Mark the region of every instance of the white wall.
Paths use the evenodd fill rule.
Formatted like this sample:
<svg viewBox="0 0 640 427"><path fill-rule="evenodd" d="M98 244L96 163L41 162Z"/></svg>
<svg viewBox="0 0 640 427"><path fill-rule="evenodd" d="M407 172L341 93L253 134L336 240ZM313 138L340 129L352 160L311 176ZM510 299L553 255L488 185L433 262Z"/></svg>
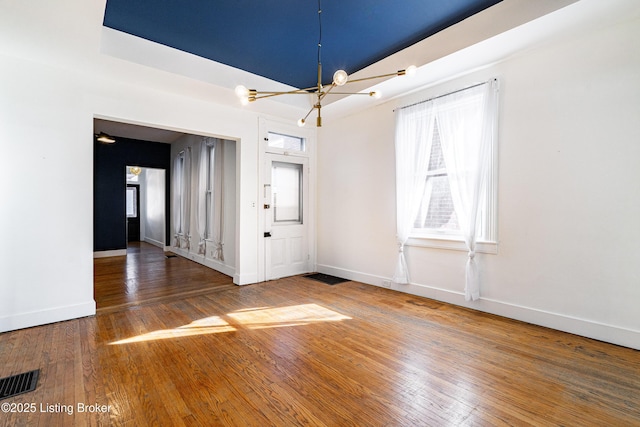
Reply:
<svg viewBox="0 0 640 427"><path fill-rule="evenodd" d="M640 126L640 23L637 19L601 29L587 31L558 39L489 67L325 125L319 135L318 162L318 270L381 286L392 277L397 255L395 223L394 108L494 77L501 79L499 142L499 253L477 255L481 271L481 301L466 304L463 297L466 252L418 247L406 248L411 285L392 285L394 289L483 310L631 347L640 348L640 262Z"/></svg>
<svg viewBox="0 0 640 427"><path fill-rule="evenodd" d="M0 7L0 153L0 232L6 244L0 245L0 332L93 314L96 310L93 295L93 203L93 117L148 125L193 133L226 135L238 141L236 152L238 157L237 184L238 256L235 263L239 283L251 283L257 276L257 160L258 114L214 103L221 90L214 86L101 54L102 23L105 0L65 0L50 2L41 0L33 2L1 2ZM18 176L21 185L15 185Z"/></svg>

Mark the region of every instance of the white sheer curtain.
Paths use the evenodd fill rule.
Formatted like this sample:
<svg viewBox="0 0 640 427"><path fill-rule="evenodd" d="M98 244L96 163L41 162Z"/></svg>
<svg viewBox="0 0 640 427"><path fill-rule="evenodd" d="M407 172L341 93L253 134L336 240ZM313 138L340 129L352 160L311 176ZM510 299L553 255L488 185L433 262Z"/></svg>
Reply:
<svg viewBox="0 0 640 427"><path fill-rule="evenodd" d="M224 261L223 241L224 221L224 208L223 204L224 198L224 141L214 138L204 138L200 145L200 150L198 171L197 208L196 214L197 218L197 228L199 237L198 254L206 254L206 248L207 240L213 240L214 250L211 258Z"/></svg>
<svg viewBox="0 0 640 427"><path fill-rule="evenodd" d="M405 284L409 283L409 274L404 253L404 246L409 237L419 210L424 192L431 148L433 142L434 124L433 103L426 102L396 110L396 134L395 138L396 160L397 236L399 251L397 263L393 279L395 283Z"/></svg>
<svg viewBox="0 0 640 427"><path fill-rule="evenodd" d="M224 169L224 149L225 143L221 140L217 140L212 156L214 156L212 160L213 170L212 176L213 180L211 187L212 193L211 201L213 205L211 210L212 214L211 223L211 236L208 237L213 240L215 246L212 258L224 262Z"/></svg>
<svg viewBox="0 0 640 427"><path fill-rule="evenodd" d="M174 238L173 242L173 246L180 247L180 234L182 230L182 224L181 220L182 216L181 202L182 196L181 194L182 190L182 183L183 169L184 153L180 153L175 157L172 178L171 192L172 202L172 213Z"/></svg>
<svg viewBox="0 0 640 427"><path fill-rule="evenodd" d="M208 206L210 198L208 195L210 190L210 158L209 153L215 149L215 138L203 138L200 144L198 167L197 207L196 211L197 223L197 230L199 238L198 249L198 254L206 254L206 242L208 230L208 222L207 218L209 210Z"/></svg>
<svg viewBox="0 0 640 427"><path fill-rule="evenodd" d="M465 300L476 300L480 297L479 276L478 267L475 255L479 206L487 177L495 129L497 105L497 80L492 80L487 83L442 97L434 100L439 132L455 210L468 251L466 270Z"/></svg>
<svg viewBox="0 0 640 427"><path fill-rule="evenodd" d="M187 147L184 152L184 157L182 169L181 192L181 204L180 208L181 214L181 229L182 239L180 247L190 249L190 241L191 237L190 230L190 217L191 209L190 211L191 193L191 147Z"/></svg>

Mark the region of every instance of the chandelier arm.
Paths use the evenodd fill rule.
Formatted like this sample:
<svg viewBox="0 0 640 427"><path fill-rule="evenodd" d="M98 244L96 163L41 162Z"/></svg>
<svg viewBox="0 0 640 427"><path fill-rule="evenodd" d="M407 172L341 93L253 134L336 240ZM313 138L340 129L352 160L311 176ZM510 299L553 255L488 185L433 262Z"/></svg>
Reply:
<svg viewBox="0 0 640 427"><path fill-rule="evenodd" d="M256 99L267 98L272 97L270 96L287 95L308 95L311 93L309 92L304 91L300 91L298 92L256 92Z"/></svg>
<svg viewBox="0 0 640 427"><path fill-rule="evenodd" d="M314 110L315 108L316 110L316 106L314 105L303 118L302 120L305 121Z"/></svg>
<svg viewBox="0 0 640 427"><path fill-rule="evenodd" d="M319 103L323 100L326 95L328 95L331 90L336 87L336 83L332 83L330 87L324 92L319 95L318 99L318 103Z"/></svg>
<svg viewBox="0 0 640 427"><path fill-rule="evenodd" d="M347 81L346 84L358 82L387 77L400 76L405 74L405 70L401 70L397 72L380 75L351 80Z"/></svg>
<svg viewBox="0 0 640 427"><path fill-rule="evenodd" d="M333 92L332 95L362 95L371 96L371 93L369 92Z"/></svg>
<svg viewBox="0 0 640 427"><path fill-rule="evenodd" d="M309 95L309 92L303 91L300 91L296 92L256 92L256 96L250 97L250 100L253 101L260 99L278 96L283 95Z"/></svg>

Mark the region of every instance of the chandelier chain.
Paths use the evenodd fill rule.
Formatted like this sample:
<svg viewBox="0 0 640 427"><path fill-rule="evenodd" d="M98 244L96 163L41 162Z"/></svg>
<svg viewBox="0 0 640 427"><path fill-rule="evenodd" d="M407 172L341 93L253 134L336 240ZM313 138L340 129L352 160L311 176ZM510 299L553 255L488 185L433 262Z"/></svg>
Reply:
<svg viewBox="0 0 640 427"><path fill-rule="evenodd" d="M318 49L317 60L318 58L318 63L321 63L321 57L322 37L322 21L321 17L322 11L321 4L321 0L318 0L318 12L319 30Z"/></svg>

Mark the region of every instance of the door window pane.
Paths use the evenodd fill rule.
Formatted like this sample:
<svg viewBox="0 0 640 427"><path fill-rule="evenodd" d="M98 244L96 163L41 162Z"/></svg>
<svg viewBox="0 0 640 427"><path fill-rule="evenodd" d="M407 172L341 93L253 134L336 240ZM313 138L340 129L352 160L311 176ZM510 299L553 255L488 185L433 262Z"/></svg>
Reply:
<svg viewBox="0 0 640 427"><path fill-rule="evenodd" d="M272 199L273 223L302 223L302 165L289 163L272 162Z"/></svg>
<svg viewBox="0 0 640 427"><path fill-rule="evenodd" d="M127 187L126 194L126 214L128 218L133 218L137 217L137 192L135 187Z"/></svg>

